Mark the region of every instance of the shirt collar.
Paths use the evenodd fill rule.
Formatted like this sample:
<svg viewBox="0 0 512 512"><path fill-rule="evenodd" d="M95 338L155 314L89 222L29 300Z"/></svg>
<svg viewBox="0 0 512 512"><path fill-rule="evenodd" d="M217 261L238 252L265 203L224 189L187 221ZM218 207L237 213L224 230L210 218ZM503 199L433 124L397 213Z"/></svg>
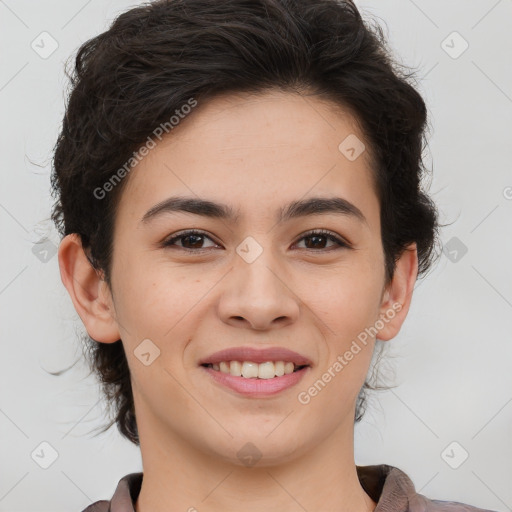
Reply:
<svg viewBox="0 0 512 512"><path fill-rule="evenodd" d="M377 505L375 512L402 512L426 510L426 499L421 495L417 494L413 483L405 473L396 467L383 464L382 465L356 466L357 473L362 487ZM143 472L128 474L120 480L110 503L109 512L135 512L134 506L140 491L143 478Z"/></svg>

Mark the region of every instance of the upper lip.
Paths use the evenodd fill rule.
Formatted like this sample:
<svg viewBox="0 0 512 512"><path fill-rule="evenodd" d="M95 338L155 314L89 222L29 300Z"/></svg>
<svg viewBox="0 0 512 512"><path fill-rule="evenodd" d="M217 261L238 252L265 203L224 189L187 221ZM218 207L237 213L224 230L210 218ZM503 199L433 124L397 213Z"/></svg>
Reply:
<svg viewBox="0 0 512 512"><path fill-rule="evenodd" d="M199 365L219 363L223 361L248 361L256 363L263 363L269 361L277 361L292 362L299 366L305 365L312 366L311 360L304 356L298 353L282 347L276 347L260 349L256 349L251 347L237 347L222 350L214 353L201 359Z"/></svg>

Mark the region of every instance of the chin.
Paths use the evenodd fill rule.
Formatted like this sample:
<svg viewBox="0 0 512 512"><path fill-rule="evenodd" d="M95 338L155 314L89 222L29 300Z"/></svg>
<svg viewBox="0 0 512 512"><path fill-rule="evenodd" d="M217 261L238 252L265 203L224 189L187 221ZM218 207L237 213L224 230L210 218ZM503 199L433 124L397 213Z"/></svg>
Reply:
<svg viewBox="0 0 512 512"><path fill-rule="evenodd" d="M252 432L256 428L252 427L251 433L237 435L233 440L229 441L229 453L228 458L230 463L240 466L251 467L255 466L260 467L268 467L275 466L292 461L301 455L308 448L295 436L290 434L290 429L283 430L280 436L276 431L272 432L272 429L262 431L262 429L255 433Z"/></svg>

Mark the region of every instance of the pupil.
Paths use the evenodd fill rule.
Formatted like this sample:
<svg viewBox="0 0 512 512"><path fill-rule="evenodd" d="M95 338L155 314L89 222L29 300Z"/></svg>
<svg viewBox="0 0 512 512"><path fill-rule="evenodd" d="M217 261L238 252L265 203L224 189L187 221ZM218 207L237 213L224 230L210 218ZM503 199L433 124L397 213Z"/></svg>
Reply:
<svg viewBox="0 0 512 512"><path fill-rule="evenodd" d="M184 237L184 240L191 239L191 238L194 239L194 238L199 240L199 242L190 244L193 246L193 247L197 247L198 244L200 247L202 236L203 235L197 235L191 234L193 235L188 235ZM188 245L190 245L189 244L185 244Z"/></svg>
<svg viewBox="0 0 512 512"><path fill-rule="evenodd" d="M324 239L325 241L325 236L323 235L313 235L308 237L308 239L312 240L316 240L318 243L318 239ZM314 247L317 247L318 244L317 243L313 243ZM310 248L309 246L308 248Z"/></svg>

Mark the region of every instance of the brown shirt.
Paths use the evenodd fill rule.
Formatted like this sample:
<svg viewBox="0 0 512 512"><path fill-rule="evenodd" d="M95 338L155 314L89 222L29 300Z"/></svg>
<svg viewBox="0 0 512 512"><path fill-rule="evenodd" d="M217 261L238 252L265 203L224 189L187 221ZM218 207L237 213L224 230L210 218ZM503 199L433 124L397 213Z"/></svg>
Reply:
<svg viewBox="0 0 512 512"><path fill-rule="evenodd" d="M420 494L416 493L414 485L408 476L398 468L384 464L369 466L356 466L358 477L364 490L377 504L374 512L496 512L452 501L431 500ZM87 507L83 512L134 512L134 505L139 494L143 476L143 472L128 474L120 480L111 501L104 500L98 501Z"/></svg>

